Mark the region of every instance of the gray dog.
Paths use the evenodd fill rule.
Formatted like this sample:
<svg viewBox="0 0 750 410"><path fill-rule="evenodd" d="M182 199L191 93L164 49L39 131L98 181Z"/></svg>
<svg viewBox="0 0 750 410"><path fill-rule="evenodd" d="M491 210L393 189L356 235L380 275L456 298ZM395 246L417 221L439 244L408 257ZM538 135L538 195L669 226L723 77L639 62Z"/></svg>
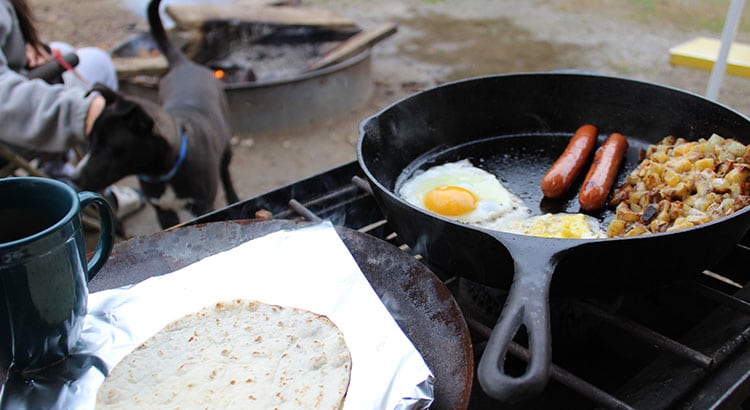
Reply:
<svg viewBox="0 0 750 410"><path fill-rule="evenodd" d="M148 18L153 38L169 64L169 70L159 83L159 105L143 99L123 96L100 84L94 86L91 92L99 92L107 100L107 107L92 127L89 152L79 166L76 182L82 190L100 190L128 175L137 174L143 193L156 210L160 225L164 228L179 224L178 209L186 209L196 216L212 210L220 179L228 203L238 202L229 171L231 152L230 142L231 132L227 121L228 105L222 84L208 68L194 63L169 40L159 15L160 0L152 0L148 7Z"/></svg>

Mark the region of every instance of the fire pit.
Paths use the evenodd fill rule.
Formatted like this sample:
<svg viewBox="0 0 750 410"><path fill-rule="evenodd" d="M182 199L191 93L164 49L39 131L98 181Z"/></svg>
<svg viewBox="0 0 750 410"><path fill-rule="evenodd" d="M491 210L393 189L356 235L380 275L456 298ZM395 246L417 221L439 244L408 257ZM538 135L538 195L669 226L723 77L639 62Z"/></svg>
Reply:
<svg viewBox="0 0 750 410"><path fill-rule="evenodd" d="M344 29L251 23L226 20L208 21L203 27L202 41L192 50L186 46L186 52L195 61L214 69L218 78L224 81L230 108L230 121L234 132L260 132L300 125L345 113L359 106L371 96L373 89L371 74L369 47L363 47L357 52L335 63L316 68L317 63L344 42L360 32L359 28ZM110 51L117 64L127 60L131 63L130 72L124 75L120 67L120 90L124 93L157 101L157 82L165 66L149 33L141 33L130 38ZM144 60L157 63L143 65Z"/></svg>

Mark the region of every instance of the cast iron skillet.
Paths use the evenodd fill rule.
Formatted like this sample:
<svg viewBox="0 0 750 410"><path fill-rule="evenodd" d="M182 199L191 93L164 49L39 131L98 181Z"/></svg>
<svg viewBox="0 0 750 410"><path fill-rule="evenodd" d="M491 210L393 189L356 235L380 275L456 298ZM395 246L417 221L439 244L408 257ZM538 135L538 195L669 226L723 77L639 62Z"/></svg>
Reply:
<svg viewBox="0 0 750 410"><path fill-rule="evenodd" d="M465 158L497 175L506 188L522 198L534 212L580 212L576 196L580 178L567 198L555 201L542 200L540 179L561 152L576 129L586 122L599 127L599 144L613 131L627 136L630 146L618 183L638 163L640 150L670 134L692 140L716 134L750 143L750 119L726 107L690 93L658 85L620 78L568 73L532 73L483 77L450 83L412 95L361 122L357 153L360 164L373 189L376 200L397 233L430 261L433 271L453 273L490 286L511 286L509 296L479 364L478 375L481 386L490 397L507 402L516 402L536 396L548 381L551 356L548 295L554 273L554 291L577 292L589 295L655 286L679 280L716 262L746 233L750 224L750 207L712 223L675 232L630 238L585 240L541 238L486 230L458 223L410 205L394 193L404 179L417 169ZM507 374L504 365L508 345L518 331L527 333L531 358L522 376ZM606 224L613 214L609 210L596 215Z"/></svg>

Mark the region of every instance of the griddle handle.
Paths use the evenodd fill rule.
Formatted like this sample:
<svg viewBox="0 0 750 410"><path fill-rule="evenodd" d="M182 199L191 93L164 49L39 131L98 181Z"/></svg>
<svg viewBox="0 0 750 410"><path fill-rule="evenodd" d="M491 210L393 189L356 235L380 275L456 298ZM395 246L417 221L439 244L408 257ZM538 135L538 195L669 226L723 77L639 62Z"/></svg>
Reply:
<svg viewBox="0 0 750 410"><path fill-rule="evenodd" d="M540 255L524 258L523 267L516 262L514 280L499 319L492 332L478 366L478 378L482 388L488 396L505 403L520 403L537 396L544 390L550 377L551 355L551 338L549 308L549 287L556 263L553 258L545 258ZM524 373L519 376L508 375L505 368L505 359L514 337L523 325L528 336L529 349L529 359Z"/></svg>

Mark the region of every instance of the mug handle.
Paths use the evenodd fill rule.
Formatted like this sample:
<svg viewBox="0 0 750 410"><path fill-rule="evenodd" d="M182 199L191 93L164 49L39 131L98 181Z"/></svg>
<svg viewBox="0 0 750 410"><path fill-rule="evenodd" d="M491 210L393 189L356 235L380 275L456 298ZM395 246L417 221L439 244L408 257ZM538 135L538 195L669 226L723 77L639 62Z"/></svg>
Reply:
<svg viewBox="0 0 750 410"><path fill-rule="evenodd" d="M95 250L91 258L88 262L87 269L89 282L98 272L102 267L108 258L113 247L114 237L113 233L115 224L113 211L105 198L99 194L92 192L85 191L78 193L79 202L82 209L91 204L95 204L98 212L100 227L99 239Z"/></svg>

